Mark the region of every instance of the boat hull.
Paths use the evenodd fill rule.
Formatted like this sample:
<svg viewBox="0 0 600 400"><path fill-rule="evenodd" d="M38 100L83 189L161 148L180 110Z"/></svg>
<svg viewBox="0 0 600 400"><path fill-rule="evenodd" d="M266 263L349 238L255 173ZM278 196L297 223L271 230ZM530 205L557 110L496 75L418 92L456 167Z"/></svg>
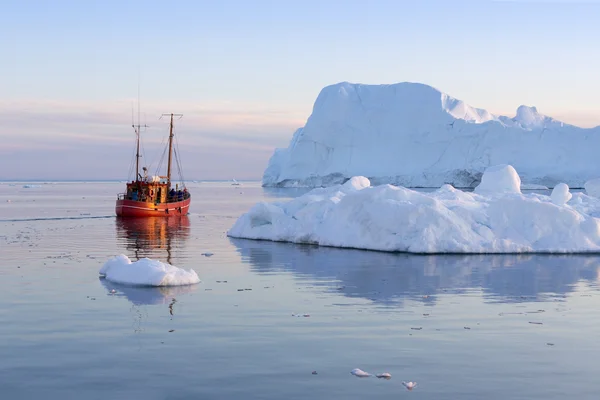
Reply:
<svg viewBox="0 0 600 400"><path fill-rule="evenodd" d="M150 202L146 202L131 200L119 199L116 201L115 212L118 217L174 217L188 214L191 198L189 198L181 201L167 203L155 204Z"/></svg>

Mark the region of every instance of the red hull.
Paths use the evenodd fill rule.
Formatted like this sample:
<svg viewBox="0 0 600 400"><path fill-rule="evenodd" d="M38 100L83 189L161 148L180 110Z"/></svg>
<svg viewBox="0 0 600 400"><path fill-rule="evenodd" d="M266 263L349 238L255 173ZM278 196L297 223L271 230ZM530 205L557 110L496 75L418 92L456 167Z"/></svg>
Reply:
<svg viewBox="0 0 600 400"><path fill-rule="evenodd" d="M184 215L188 214L191 198L183 200L184 201L157 204L132 200L117 200L115 210L117 216L122 217L171 217Z"/></svg>

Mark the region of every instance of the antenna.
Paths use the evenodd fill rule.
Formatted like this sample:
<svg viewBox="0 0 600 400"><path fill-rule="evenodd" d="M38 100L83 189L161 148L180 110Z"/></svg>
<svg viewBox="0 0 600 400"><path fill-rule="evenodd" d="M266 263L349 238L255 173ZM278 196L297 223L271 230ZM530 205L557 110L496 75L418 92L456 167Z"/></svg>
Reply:
<svg viewBox="0 0 600 400"><path fill-rule="evenodd" d="M140 80L138 75L138 122L136 126L133 121L134 120L133 113L133 103L132 106L132 126L136 134L136 181L140 178L139 168L139 160L141 156L140 153L140 135L142 127L148 128L147 124L141 125L140 120Z"/></svg>

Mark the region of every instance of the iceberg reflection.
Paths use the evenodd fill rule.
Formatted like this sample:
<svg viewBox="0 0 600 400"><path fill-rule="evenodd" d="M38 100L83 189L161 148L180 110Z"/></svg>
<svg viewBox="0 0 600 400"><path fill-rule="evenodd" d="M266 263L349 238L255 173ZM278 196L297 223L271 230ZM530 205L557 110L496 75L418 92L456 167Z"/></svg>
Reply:
<svg viewBox="0 0 600 400"><path fill-rule="evenodd" d="M244 262L248 263L254 272L267 274L281 272L291 272L300 280L305 279L315 286L321 286L331 291L336 291L348 297L365 298L381 304L397 305L408 299L434 304L436 295L444 292L461 293L476 290L481 291L487 302L499 302L545 301L550 297L562 296L575 291L576 284L583 282L596 287L600 257L588 255L542 255L524 254L502 255L417 255L331 248L314 246L230 238Z"/></svg>

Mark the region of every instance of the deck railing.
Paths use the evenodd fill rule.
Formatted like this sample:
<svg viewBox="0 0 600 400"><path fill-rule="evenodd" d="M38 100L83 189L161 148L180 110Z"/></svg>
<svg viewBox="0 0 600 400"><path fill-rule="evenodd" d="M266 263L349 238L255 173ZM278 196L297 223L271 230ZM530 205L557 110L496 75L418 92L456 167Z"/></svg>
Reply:
<svg viewBox="0 0 600 400"><path fill-rule="evenodd" d="M181 201L189 199L192 195L188 192L186 193L181 195L177 194L174 196L167 196L167 203L172 203ZM121 193L117 194L117 199L120 200L134 200L129 198L128 199L127 193ZM147 197L139 197L135 200L138 201L146 201Z"/></svg>

